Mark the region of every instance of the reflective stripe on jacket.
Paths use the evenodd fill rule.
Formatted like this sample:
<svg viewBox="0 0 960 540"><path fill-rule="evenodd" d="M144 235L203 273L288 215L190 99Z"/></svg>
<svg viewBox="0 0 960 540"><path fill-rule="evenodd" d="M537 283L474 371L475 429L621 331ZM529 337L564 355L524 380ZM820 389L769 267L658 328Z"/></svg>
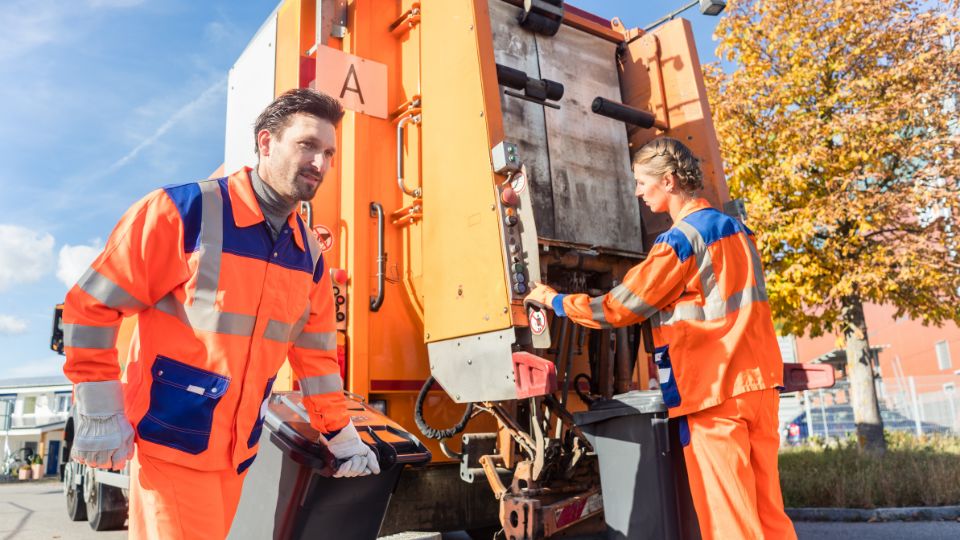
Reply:
<svg viewBox="0 0 960 540"><path fill-rule="evenodd" d="M255 456L263 419L261 410L280 365L288 357L303 391L313 427L325 433L341 429L349 421L336 354L335 310L331 282L316 239L293 212L276 242L272 241L251 185L248 168L225 178L167 187L151 193L128 210L111 235L104 250L66 297L64 310L66 363L63 370L74 383L118 379L120 374L115 344L122 317L138 314L137 339L139 350L132 353L126 368L126 412L137 432L139 452L197 469L245 469Z"/></svg>
<svg viewBox="0 0 960 540"><path fill-rule="evenodd" d="M664 399L674 418L719 404L731 397L742 393L781 386L783 366L769 308L760 259L751 232L738 221L710 207L704 199L697 199L684 206L675 225L658 237L647 258L628 272L621 283L604 296L592 298L584 294L558 295L553 302L554 311L582 325L594 328L621 327L650 319L654 328L655 354Z"/></svg>

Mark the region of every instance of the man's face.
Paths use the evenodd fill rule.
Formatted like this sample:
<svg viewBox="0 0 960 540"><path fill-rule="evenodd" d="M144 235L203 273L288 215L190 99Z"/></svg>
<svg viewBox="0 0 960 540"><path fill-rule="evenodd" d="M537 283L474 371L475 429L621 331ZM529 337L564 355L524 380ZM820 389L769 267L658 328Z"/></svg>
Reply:
<svg viewBox="0 0 960 540"><path fill-rule="evenodd" d="M336 150L336 136L335 127L330 122L305 113L296 113L289 118L288 125L277 134L273 134L266 130L261 130L257 135L260 158L259 173L265 182L290 203L312 199L320 185L326 172L330 169Z"/></svg>

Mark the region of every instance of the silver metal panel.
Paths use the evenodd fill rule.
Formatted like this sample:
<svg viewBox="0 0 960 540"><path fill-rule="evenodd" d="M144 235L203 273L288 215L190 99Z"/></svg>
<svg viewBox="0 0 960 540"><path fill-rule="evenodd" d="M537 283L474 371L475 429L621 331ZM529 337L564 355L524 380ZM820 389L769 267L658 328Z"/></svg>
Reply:
<svg viewBox="0 0 960 540"><path fill-rule="evenodd" d="M642 251L640 210L635 194L635 181L632 176L626 126L622 123L592 113L590 106L594 98L600 96L618 101L622 101L616 57L616 44L564 25L554 38L537 37L541 73L544 78L562 82L566 87L560 110L547 110L546 117L557 237L579 243L635 252Z"/></svg>
<svg viewBox="0 0 960 540"><path fill-rule="evenodd" d="M533 201L539 235L548 238L554 238L554 221L552 188L543 106L505 95L501 90L500 97L505 140L518 145L520 159L526 167L530 189L536 192ZM495 61L499 64L523 71L530 77L540 78L540 72L535 35L521 28L517 23L517 13L522 9L499 0L491 0L489 4Z"/></svg>
<svg viewBox="0 0 960 540"><path fill-rule="evenodd" d="M431 373L453 400L459 403L516 399L516 389L511 346L515 340L514 330L509 328L504 330L430 343L427 344Z"/></svg>
<svg viewBox="0 0 960 540"><path fill-rule="evenodd" d="M640 207L634 193L634 182L629 164L629 149L625 124L591 113L591 102L598 96L622 102L616 58L616 44L564 25L554 37L539 36L522 29L516 22L517 7L502 1L491 0L489 4L495 58L498 63L526 72L529 77L550 79L564 85L564 97L559 101L560 111L500 94L505 138L520 147L520 157L528 169L533 209L540 238L593 247L598 247L638 253L642 251Z"/></svg>
<svg viewBox="0 0 960 540"><path fill-rule="evenodd" d="M274 98L276 61L277 14L275 10L258 31L229 72L228 79L227 108L224 168L226 175L244 166L254 167L257 163L253 126L257 117Z"/></svg>

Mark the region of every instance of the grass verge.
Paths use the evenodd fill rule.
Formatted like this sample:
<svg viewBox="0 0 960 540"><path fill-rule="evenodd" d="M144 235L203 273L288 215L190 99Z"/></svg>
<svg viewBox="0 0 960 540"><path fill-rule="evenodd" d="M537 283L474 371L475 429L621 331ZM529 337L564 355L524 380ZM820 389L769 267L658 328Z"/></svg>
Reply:
<svg viewBox="0 0 960 540"><path fill-rule="evenodd" d="M803 446L782 449L779 459L780 476L785 507L840 507L861 508L960 505L960 436L930 436L919 438L904 432L886 432L887 448L885 456L877 457L861 452L853 438L827 443L815 440Z"/></svg>

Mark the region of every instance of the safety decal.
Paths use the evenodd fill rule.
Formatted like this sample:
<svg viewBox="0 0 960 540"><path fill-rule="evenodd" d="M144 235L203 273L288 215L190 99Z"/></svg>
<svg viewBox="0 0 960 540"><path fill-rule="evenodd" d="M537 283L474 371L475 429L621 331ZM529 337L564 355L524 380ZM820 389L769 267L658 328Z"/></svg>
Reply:
<svg viewBox="0 0 960 540"><path fill-rule="evenodd" d="M334 237L331 231L325 225L314 225L313 230L316 235L320 245L321 251L325 253L332 248L334 241Z"/></svg>
<svg viewBox="0 0 960 540"><path fill-rule="evenodd" d="M520 172L513 175L511 179L511 186L515 192L519 195L525 190L527 182L525 172Z"/></svg>
<svg viewBox="0 0 960 540"><path fill-rule="evenodd" d="M530 310L528 316L530 329L534 335L539 335L543 334L547 327L545 315L542 311Z"/></svg>

